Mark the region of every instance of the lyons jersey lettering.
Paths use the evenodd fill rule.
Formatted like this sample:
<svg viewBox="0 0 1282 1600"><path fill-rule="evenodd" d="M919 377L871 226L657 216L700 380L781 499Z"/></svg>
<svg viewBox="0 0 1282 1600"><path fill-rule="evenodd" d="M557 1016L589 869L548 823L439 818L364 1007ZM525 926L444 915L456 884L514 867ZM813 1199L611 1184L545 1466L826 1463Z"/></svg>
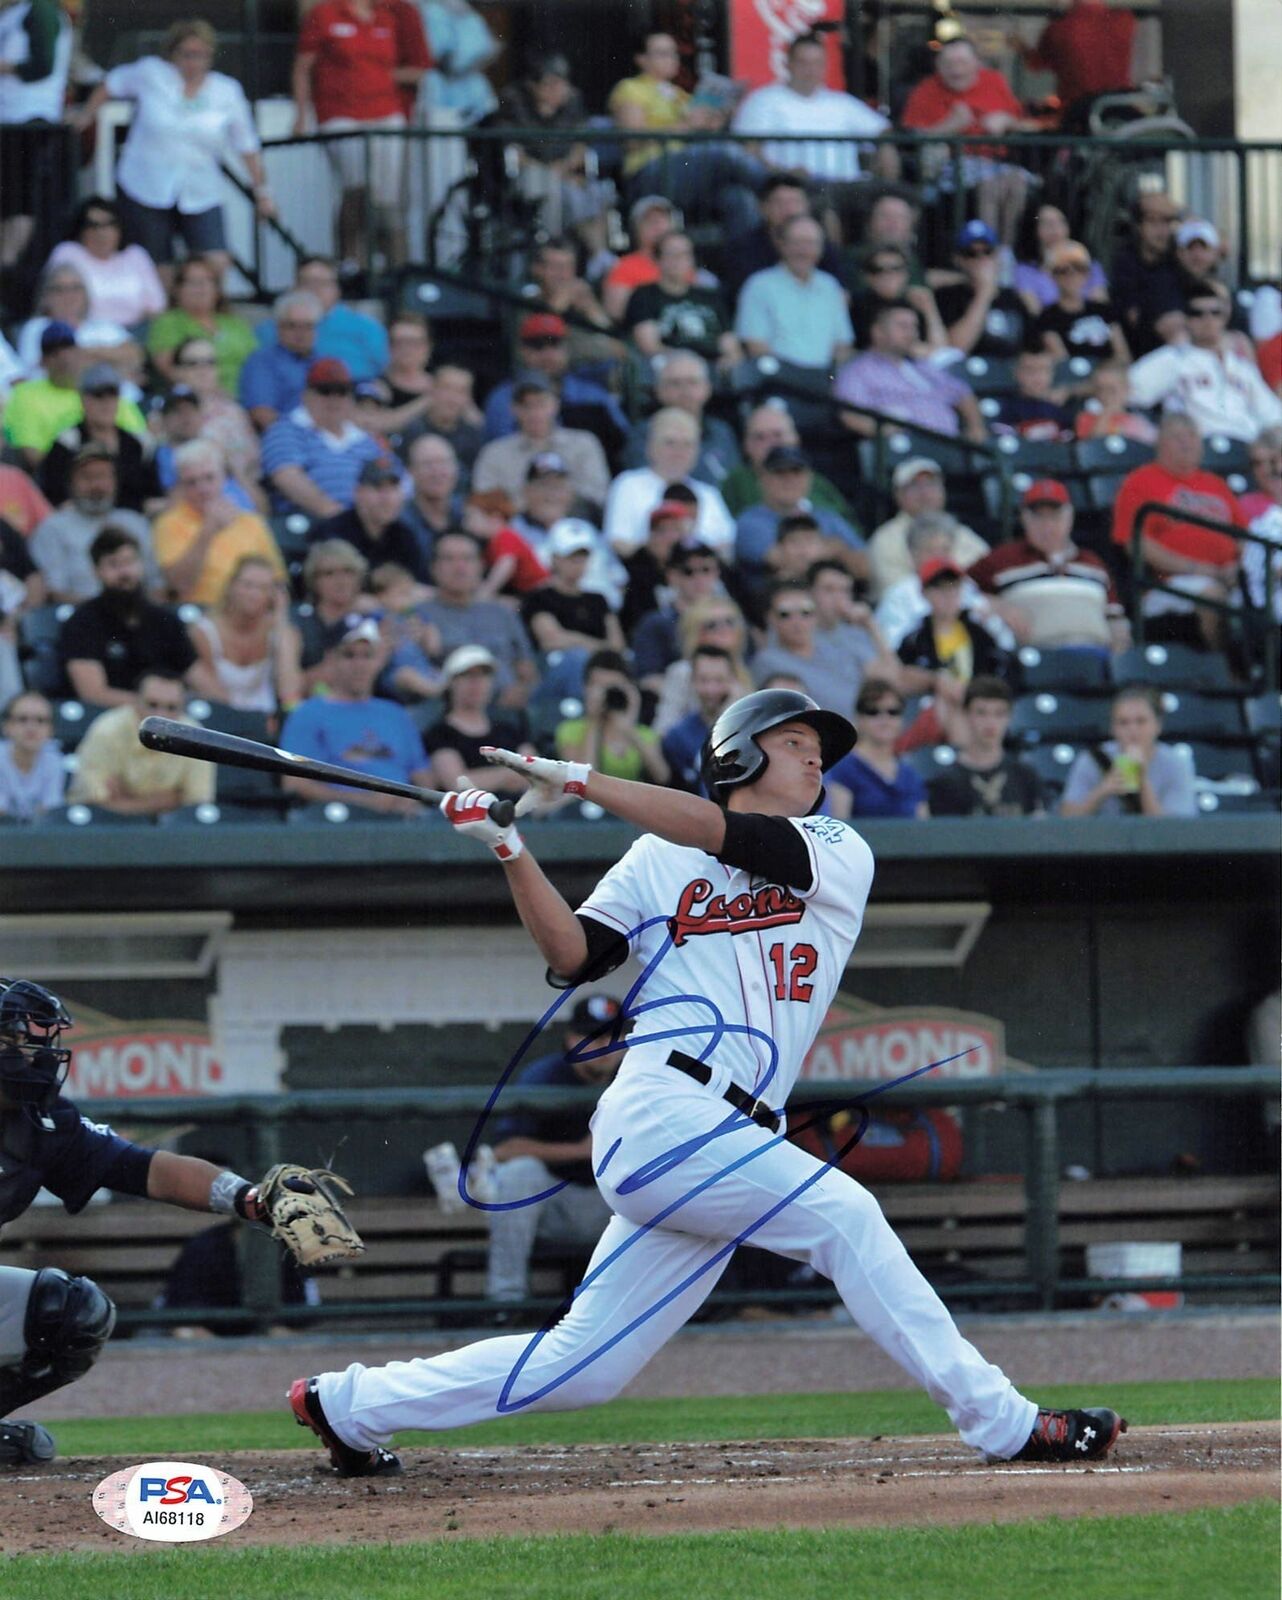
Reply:
<svg viewBox="0 0 1282 1600"><path fill-rule="evenodd" d="M771 884L730 897L714 892L714 886L707 878L695 878L681 890L676 912L668 923L674 948L682 946L689 937L719 933L738 934L798 923L805 914L805 904L791 889Z"/></svg>
<svg viewBox="0 0 1282 1600"><path fill-rule="evenodd" d="M749 1093L765 1083L764 1096L773 1107L783 1104L830 1003L857 937L872 879L872 854L853 828L836 819L818 816L790 820L806 844L813 877L808 886L774 884L719 862L704 852L645 835L607 872L580 910L630 939L631 953L644 978L628 1005L638 1018L623 1073L653 1070L661 1073L660 1084L672 1081L665 1057L673 1048L702 1059L714 1070L711 1092L719 1094L730 1081Z"/></svg>

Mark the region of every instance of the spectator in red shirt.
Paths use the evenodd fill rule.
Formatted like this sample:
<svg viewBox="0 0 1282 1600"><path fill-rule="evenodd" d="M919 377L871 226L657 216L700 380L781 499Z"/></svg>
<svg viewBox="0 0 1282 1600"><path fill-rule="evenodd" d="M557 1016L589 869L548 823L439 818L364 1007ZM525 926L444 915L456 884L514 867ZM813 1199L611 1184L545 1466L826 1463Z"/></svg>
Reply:
<svg viewBox="0 0 1282 1600"><path fill-rule="evenodd" d="M321 0L303 21L292 77L296 137L305 133L309 107L313 108L318 133L347 133L403 129L416 97L418 85L432 63L419 12L409 0ZM374 232L384 235L391 265L402 265L405 259L402 193L404 142L399 138L369 140L369 166L366 170L366 140L353 138L334 141L326 147L342 189L338 220L339 246L346 271L373 264L363 254ZM374 204L373 227L366 228L367 200Z"/></svg>
<svg viewBox="0 0 1282 1600"><path fill-rule="evenodd" d="M1245 526L1243 514L1225 480L1200 468L1202 441L1197 425L1185 414L1165 416L1158 431L1155 461L1136 469L1122 481L1114 506L1112 541L1129 551L1136 514L1145 502L1164 502L1176 513L1183 511L1238 527ZM1232 537L1182 520L1177 514L1151 516L1145 520L1141 547L1147 571L1185 594L1227 603L1237 576L1240 546ZM1144 616L1164 619L1149 634L1217 647L1221 636L1220 615L1173 594L1151 589L1142 596Z"/></svg>
<svg viewBox="0 0 1282 1600"><path fill-rule="evenodd" d="M1066 14L1048 21L1035 46L1029 46L1019 35L1011 34L1008 40L1031 69L1054 72L1057 80L1057 94L1062 106L1061 125L1067 131L1086 132L1090 102L1101 94L1131 87L1131 61L1135 32L1135 18L1132 12L1111 10L1107 0L1070 0Z"/></svg>
<svg viewBox="0 0 1282 1600"><path fill-rule="evenodd" d="M934 75L915 85L900 117L904 128L947 137L1005 133L1026 125L1022 107L1002 73L983 66L973 43L962 36L943 44L937 54ZM1029 175L1021 168L1001 161L999 146L968 146L960 163L963 186L974 189L979 217L995 230L1004 244L1013 245L1024 206ZM956 168L949 162L938 175L939 186L947 192L954 186Z"/></svg>

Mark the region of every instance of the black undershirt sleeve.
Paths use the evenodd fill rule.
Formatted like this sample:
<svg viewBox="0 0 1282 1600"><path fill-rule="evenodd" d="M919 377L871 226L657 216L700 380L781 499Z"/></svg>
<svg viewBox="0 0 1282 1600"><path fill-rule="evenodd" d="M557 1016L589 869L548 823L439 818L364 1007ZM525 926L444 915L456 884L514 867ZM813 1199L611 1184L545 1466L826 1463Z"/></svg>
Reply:
<svg viewBox="0 0 1282 1600"><path fill-rule="evenodd" d="M715 858L726 865L743 870L756 877L804 891L813 887L813 872L809 852L799 832L785 817L745 813L727 812L725 839Z"/></svg>
<svg viewBox="0 0 1282 1600"><path fill-rule="evenodd" d="M577 913L576 917L583 930L589 954L580 969L568 978L563 978L547 969L546 976L550 987L564 989L599 980L618 968L628 958L629 942L622 934L591 916Z"/></svg>

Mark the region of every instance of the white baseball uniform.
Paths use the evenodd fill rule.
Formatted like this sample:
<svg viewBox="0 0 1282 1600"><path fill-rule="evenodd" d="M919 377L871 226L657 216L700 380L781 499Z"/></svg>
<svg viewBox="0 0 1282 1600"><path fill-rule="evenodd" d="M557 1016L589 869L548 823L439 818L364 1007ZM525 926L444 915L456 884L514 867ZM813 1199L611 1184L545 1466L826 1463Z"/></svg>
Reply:
<svg viewBox="0 0 1282 1600"><path fill-rule="evenodd" d="M872 852L852 827L829 817L770 819L799 832L811 873L803 887L782 884L647 834L606 874L580 909L580 917L626 937L642 970L624 1006L636 1023L623 1064L592 1116L593 1158L601 1192L613 1212L569 1311L547 1333L491 1338L436 1357L320 1375L318 1396L332 1428L353 1447L372 1450L401 1429L445 1429L474 1423L508 1411L573 1409L614 1397L706 1300L739 1241L809 1264L832 1280L853 1317L947 1411L965 1441L988 1455L1009 1457L1025 1445L1037 1408L965 1340L864 1187L728 1105L721 1096L731 1084L780 1111L834 994L859 930L873 875ZM705 1062L713 1074L704 1086L667 1063L673 1049Z"/></svg>

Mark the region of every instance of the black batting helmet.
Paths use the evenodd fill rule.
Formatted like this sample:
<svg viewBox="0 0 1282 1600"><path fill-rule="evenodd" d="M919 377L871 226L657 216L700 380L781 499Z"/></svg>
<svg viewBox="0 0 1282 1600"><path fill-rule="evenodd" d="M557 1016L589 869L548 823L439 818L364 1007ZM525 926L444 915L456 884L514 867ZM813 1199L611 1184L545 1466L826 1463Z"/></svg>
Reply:
<svg viewBox="0 0 1282 1600"><path fill-rule="evenodd" d="M26 1107L34 1114L45 1112L53 1103L66 1077L72 1052L59 1044L63 1030L72 1026L72 1020L61 1000L49 990L31 980L0 978L0 1090L11 1104Z"/></svg>
<svg viewBox="0 0 1282 1600"><path fill-rule="evenodd" d="M765 770L768 758L756 740L759 734L787 722L803 722L820 735L822 767L825 772L853 748L857 736L853 725L840 714L821 709L814 700L801 692L785 689L766 689L744 696L729 705L715 721L702 750L701 773L710 796L724 806L732 789L755 782Z"/></svg>

